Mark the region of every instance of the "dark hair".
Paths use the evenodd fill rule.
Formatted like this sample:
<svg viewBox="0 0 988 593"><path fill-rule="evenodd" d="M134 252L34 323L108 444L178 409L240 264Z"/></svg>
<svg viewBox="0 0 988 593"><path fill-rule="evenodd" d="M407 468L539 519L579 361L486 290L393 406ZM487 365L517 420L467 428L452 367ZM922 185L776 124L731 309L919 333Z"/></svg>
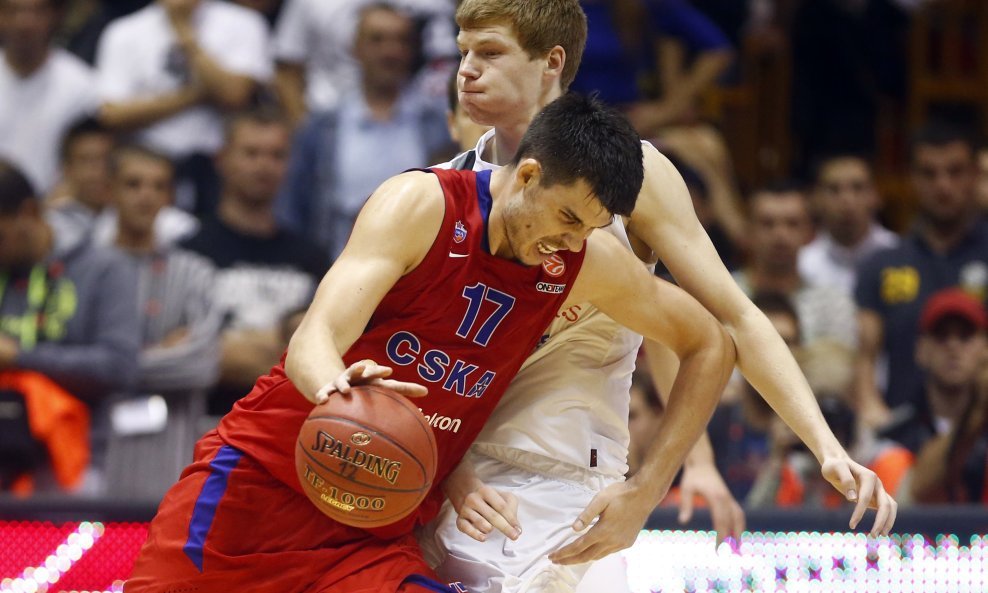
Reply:
<svg viewBox="0 0 988 593"><path fill-rule="evenodd" d="M910 145L910 157L914 158L918 147L929 146L940 148L958 142L962 143L967 146L972 156L976 153L977 145L973 134L954 124L938 120L931 120L921 127L911 136Z"/></svg>
<svg viewBox="0 0 988 593"><path fill-rule="evenodd" d="M67 160L73 144L79 139L85 136L92 135L103 135L113 137L114 133L97 119L92 117L84 117L75 121L67 130L62 137L59 149L59 158L63 163Z"/></svg>
<svg viewBox="0 0 988 593"><path fill-rule="evenodd" d="M120 146L114 150L111 159L111 174L115 176L119 173L122 161L129 157L136 157L157 162L168 167L174 179L175 173L175 164L168 156L163 153L140 144L126 144Z"/></svg>
<svg viewBox="0 0 988 593"><path fill-rule="evenodd" d="M548 187L557 184L569 185L582 178L589 184L593 193L609 213L629 216L633 210L643 182L643 156L640 138L626 118L594 97L569 92L550 103L535 117L524 136L511 164L516 166L523 158L533 158L542 165L542 185Z"/></svg>
<svg viewBox="0 0 988 593"><path fill-rule="evenodd" d="M24 173L10 161L0 159L0 215L8 216L18 213L25 202L36 198L36 193Z"/></svg>

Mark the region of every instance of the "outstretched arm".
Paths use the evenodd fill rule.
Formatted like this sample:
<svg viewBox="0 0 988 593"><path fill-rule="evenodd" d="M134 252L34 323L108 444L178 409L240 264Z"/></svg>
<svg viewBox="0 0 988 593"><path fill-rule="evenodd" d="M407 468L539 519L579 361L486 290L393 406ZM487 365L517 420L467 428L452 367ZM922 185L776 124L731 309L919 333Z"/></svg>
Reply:
<svg viewBox="0 0 988 593"><path fill-rule="evenodd" d="M652 147L645 147L645 182L628 230L649 245L671 272L681 286L692 295L724 325L736 345L738 366L749 382L810 449L821 464L824 477L847 498L858 503L851 517L850 526L855 529L868 506L878 509L871 535L887 534L895 521L896 505L874 473L852 460L826 424L815 398L790 351L768 320L741 291L722 263L695 215L688 192L681 177L668 160Z"/></svg>
<svg viewBox="0 0 988 593"><path fill-rule="evenodd" d="M586 260L569 299L574 303L589 301L617 322L649 338L666 344L680 359L680 368L669 394L669 404L663 415L654 440L639 471L628 481L607 487L595 497L572 526L580 532L599 516L597 523L578 539L549 556L555 563L572 564L595 560L632 545L648 516L667 491L684 459L706 426L733 367L734 348L725 331L706 310L683 290L650 274L637 258L608 233L595 233L588 242Z"/></svg>
<svg viewBox="0 0 988 593"><path fill-rule="evenodd" d="M371 363L346 373L342 356L361 334L381 300L401 277L416 267L425 257L441 226L445 208L443 195L435 175L414 171L400 175L385 182L370 198L359 215L347 246L320 283L313 301L289 344L285 366L287 375L306 398L315 403L323 403L331 391L347 391L354 381L366 382L370 377L379 380L390 371ZM424 395L425 388L414 384L390 382L388 386L409 395Z"/></svg>

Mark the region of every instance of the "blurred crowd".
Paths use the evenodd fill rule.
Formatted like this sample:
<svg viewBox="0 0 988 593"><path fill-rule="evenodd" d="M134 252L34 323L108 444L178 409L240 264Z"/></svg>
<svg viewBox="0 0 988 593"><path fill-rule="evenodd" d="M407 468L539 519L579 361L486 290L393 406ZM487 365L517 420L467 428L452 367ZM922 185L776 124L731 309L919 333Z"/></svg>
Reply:
<svg viewBox="0 0 988 593"><path fill-rule="evenodd" d="M191 457L191 447L280 357L324 272L341 251L364 200L382 181L401 171L443 162L472 147L486 131L456 109L456 0L0 0L0 491L16 496L54 494L157 501ZM897 139L901 160L880 159L882 112L902 113L908 94L908 34L921 0L584 0L590 35L573 88L622 107L639 132L672 158L690 190L696 214L738 282L791 346L831 426L856 458L866 460L902 504L957 502L988 504L988 324L984 305L988 281L988 150L965 115L932 116ZM739 374L732 381L709 427L718 464L733 494L750 506L834 507L843 503L820 477L816 461ZM740 174L735 165L743 156L725 132L733 123L708 109L715 99L751 84L750 56L785 55L790 65L788 166L765 179ZM638 371L631 398L631 471L663 411L648 374ZM892 197L883 194L886 163L911 200L907 224L891 224Z"/></svg>

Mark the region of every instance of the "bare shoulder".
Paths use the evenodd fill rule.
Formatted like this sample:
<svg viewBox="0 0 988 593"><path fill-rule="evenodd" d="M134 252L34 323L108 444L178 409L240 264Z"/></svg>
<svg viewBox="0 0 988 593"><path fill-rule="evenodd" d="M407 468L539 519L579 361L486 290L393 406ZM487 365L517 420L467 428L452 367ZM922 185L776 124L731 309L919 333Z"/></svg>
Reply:
<svg viewBox="0 0 988 593"><path fill-rule="evenodd" d="M442 188L436 176L427 172L413 171L397 175L383 182L365 204L357 219L350 240L344 253L358 249L367 254L385 252L393 255L399 253L408 270L418 264L429 250L442 224L445 211L445 201Z"/></svg>
<svg viewBox="0 0 988 593"><path fill-rule="evenodd" d="M689 192L681 175L669 159L649 143L643 143L644 163L644 182L633 212L628 224L629 232L650 245L654 250L659 251L661 246L652 243L660 241L663 233L659 230L667 232L671 229L682 229L696 230L699 226L699 222L694 211Z"/></svg>

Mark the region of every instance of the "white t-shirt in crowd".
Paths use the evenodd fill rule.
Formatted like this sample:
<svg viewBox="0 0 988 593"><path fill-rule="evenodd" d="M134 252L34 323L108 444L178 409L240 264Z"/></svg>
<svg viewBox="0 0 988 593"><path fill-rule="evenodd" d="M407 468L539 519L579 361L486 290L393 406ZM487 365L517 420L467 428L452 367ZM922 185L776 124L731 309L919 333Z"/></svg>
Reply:
<svg viewBox="0 0 988 593"><path fill-rule="evenodd" d="M95 75L91 68L74 56L63 50L53 48L42 66L26 78L18 77L0 53L0 155L19 167L27 176L35 191L41 194L47 193L59 179L59 150L63 135L71 125L81 118L94 113L100 102L94 86Z"/></svg>
<svg viewBox="0 0 988 593"><path fill-rule="evenodd" d="M189 71L183 54L178 48L172 27L163 8L156 2L139 11L111 22L101 37L97 53L98 86L102 100L106 102L125 102L156 97L179 90L188 83ZM268 26L258 12L235 4L213 0L203 0L193 14L193 23L201 49L224 69L240 75L248 76L262 83L270 81L273 73ZM174 158L182 158L194 153L214 154L222 145L222 114L209 105L199 105L161 120L141 130L137 140Z"/></svg>
<svg viewBox="0 0 988 593"><path fill-rule="evenodd" d="M286 0L274 34L274 54L277 61L294 64L304 64L306 73L306 101L310 110L321 110L335 108L343 93L356 86L358 81L358 66L351 53L360 11L374 0ZM454 20L455 4L452 0L395 0L393 4L425 22L423 33L423 53L428 61L455 57L458 53L455 41L456 29Z"/></svg>

